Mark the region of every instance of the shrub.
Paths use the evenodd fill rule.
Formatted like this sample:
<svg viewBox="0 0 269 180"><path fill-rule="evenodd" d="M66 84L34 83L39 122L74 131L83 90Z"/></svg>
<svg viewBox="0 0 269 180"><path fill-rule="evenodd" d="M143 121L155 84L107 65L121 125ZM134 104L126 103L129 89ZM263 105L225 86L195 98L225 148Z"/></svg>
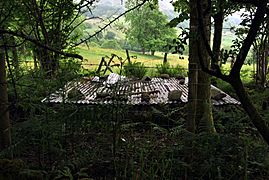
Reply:
<svg viewBox="0 0 269 180"><path fill-rule="evenodd" d="M107 39L111 40L115 39L116 35L114 32L108 31L105 36L105 39Z"/></svg>
<svg viewBox="0 0 269 180"><path fill-rule="evenodd" d="M159 74L169 74L170 68L170 67L169 63L165 63L163 64L157 64L156 66L158 75Z"/></svg>
<svg viewBox="0 0 269 180"><path fill-rule="evenodd" d="M114 40L107 40L103 42L101 46L103 48L117 49L121 49L121 48L118 42Z"/></svg>
<svg viewBox="0 0 269 180"><path fill-rule="evenodd" d="M177 67L172 66L171 67L169 63L165 63L163 64L157 64L156 66L157 70L157 74L169 74L171 76L185 76L183 77L187 76L187 74L184 70L180 65L175 66Z"/></svg>
<svg viewBox="0 0 269 180"><path fill-rule="evenodd" d="M126 65L125 65L123 70L124 74L128 77L132 76L140 78L144 77L147 71L143 63L139 62L131 62L129 63Z"/></svg>

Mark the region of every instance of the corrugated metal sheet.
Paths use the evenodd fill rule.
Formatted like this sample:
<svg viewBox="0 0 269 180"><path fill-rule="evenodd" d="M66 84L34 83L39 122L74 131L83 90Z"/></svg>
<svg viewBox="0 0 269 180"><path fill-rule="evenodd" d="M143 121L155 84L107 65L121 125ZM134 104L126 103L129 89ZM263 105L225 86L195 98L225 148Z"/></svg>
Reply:
<svg viewBox="0 0 269 180"><path fill-rule="evenodd" d="M116 75L117 81L114 81L108 78L111 83L104 81L83 80L74 82L70 82L62 89L61 89L42 100L42 102L57 103L62 103L91 104L111 104L116 103L134 105L147 105L162 104L183 103L187 103L188 99L188 85L180 83L179 79L171 78L167 79L157 78L152 78L151 81L129 80L127 78L123 78L123 81ZM212 99L213 105L240 104L241 103L224 92L212 85L211 84L211 88L225 94L226 96L220 100L216 100ZM168 97L168 93L174 90L178 90L182 91L181 101L169 101ZM76 100L72 100L68 97L68 93L74 89L82 95L82 97ZM143 101L142 96L143 92L150 96L150 101Z"/></svg>

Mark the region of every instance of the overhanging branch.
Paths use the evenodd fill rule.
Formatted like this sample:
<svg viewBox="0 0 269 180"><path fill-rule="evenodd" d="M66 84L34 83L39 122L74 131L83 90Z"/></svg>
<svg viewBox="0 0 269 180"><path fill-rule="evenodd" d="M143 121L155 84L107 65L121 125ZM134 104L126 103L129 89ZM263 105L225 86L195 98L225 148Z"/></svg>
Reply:
<svg viewBox="0 0 269 180"><path fill-rule="evenodd" d="M240 72L245 60L251 46L255 40L257 34L264 19L266 12L267 6L267 2L265 1L263 1L263 3L259 5L254 16L254 18L251 24L248 34L243 43L238 55L237 54L236 60L232 69L230 73L231 76L239 76L240 74Z"/></svg>
<svg viewBox="0 0 269 180"><path fill-rule="evenodd" d="M257 7L261 5L259 4L266 3L266 0L230 0L234 3L243 4L247 4L252 5ZM266 13L269 14L269 8L266 8Z"/></svg>
<svg viewBox="0 0 269 180"><path fill-rule="evenodd" d="M19 32L15 32L10 30L2 29L0 27L0 34L7 34L22 38L33 43L38 46L49 50L56 53L67 57L76 58L82 60L83 60L83 57L81 55L70 53L65 52L61 51L49 46L45 45L37 40L33 38L30 36L23 34L25 33Z"/></svg>

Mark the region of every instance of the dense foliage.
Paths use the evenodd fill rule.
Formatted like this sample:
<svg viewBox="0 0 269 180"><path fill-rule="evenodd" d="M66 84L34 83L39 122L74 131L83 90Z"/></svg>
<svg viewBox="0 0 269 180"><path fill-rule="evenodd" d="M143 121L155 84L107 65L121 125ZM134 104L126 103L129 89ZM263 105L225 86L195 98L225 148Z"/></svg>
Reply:
<svg viewBox="0 0 269 180"><path fill-rule="evenodd" d="M175 29L167 27L168 22L167 17L160 12L157 6L148 3L140 8L135 10L130 13L126 15L126 21L130 24L126 33L127 38L131 45L135 47L139 47L143 53L150 51L154 55L154 51L165 51L165 47L169 46L173 41L176 37L176 33ZM129 4L127 2L127 8L129 8L132 4L130 1Z"/></svg>
<svg viewBox="0 0 269 180"><path fill-rule="evenodd" d="M146 70L145 65L140 62L129 62L131 63L127 63L124 67L123 72L127 77L135 77L140 79L144 76L146 75L147 69Z"/></svg>

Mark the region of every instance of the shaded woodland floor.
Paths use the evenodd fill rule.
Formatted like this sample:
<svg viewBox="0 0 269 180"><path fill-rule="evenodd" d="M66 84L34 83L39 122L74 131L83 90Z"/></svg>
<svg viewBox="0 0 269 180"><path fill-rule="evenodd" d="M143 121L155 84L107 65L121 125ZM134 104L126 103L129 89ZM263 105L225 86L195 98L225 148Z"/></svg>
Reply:
<svg viewBox="0 0 269 180"><path fill-rule="evenodd" d="M188 178L201 179L267 179L269 173L267 163L269 163L268 154L268 148L263 142L240 107L232 106L214 108L214 114L215 124L218 134L210 135L206 134L194 135L184 130L186 115L186 106L151 106L147 108L122 106L118 105L106 106L95 106L89 107L65 105L47 106L42 106L31 119L21 122L14 122L13 135L13 146L1 153L1 157L8 157L12 152L14 160L1 160L0 165L1 174L7 179L13 179L18 175L24 179L80 179L84 178L99 179L180 179Z"/></svg>
<svg viewBox="0 0 269 180"><path fill-rule="evenodd" d="M140 106L124 106L119 104L91 106L78 106L67 104L50 105L40 102L47 95L64 86L64 84L74 78L72 74L65 79L47 80L40 81L39 77L34 73L26 76L19 82L30 86L18 86L18 96L21 102L10 110L12 122L12 146L0 152L0 179L17 179L18 175L22 179L80 179L84 178L93 179L181 179L189 178L198 179L269 179L269 163L268 148L240 106L229 106L213 107L213 113L217 134L201 134L195 135L185 131L185 125L187 110L185 106L176 105ZM263 102L268 103L269 90L258 90L253 86L247 84L247 89L257 107L264 117L269 117L268 109L263 110ZM235 97L230 86L216 82L219 88ZM10 88L10 103L15 99L12 88Z"/></svg>

